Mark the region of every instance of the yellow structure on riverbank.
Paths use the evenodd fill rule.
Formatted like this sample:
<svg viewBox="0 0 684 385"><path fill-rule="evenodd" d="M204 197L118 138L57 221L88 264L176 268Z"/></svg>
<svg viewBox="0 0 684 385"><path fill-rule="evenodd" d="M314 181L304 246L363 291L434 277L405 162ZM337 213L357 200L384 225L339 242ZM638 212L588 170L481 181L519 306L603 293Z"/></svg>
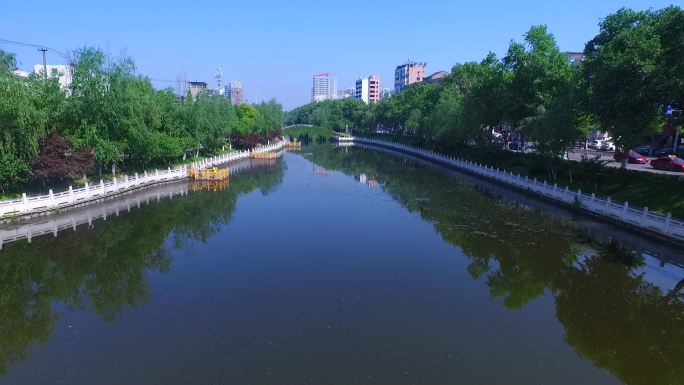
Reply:
<svg viewBox="0 0 684 385"><path fill-rule="evenodd" d="M229 169L222 169L215 167L204 169L192 167L188 173L189 177L197 181L215 181L224 180L229 178Z"/></svg>
<svg viewBox="0 0 684 385"><path fill-rule="evenodd" d="M295 140L293 140L288 142L284 145L288 148L301 148L302 146L302 142Z"/></svg>

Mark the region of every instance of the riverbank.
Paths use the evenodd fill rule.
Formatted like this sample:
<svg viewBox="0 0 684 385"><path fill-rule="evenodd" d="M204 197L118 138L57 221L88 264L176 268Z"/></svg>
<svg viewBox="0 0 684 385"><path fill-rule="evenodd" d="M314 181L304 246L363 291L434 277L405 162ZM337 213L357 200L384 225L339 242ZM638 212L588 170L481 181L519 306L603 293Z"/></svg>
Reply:
<svg viewBox="0 0 684 385"><path fill-rule="evenodd" d="M171 182L188 178L188 167L207 168L221 165L250 157L251 152L267 152L281 150L284 146L285 141L280 141L270 145L213 157L188 165L183 165L173 169L159 170L150 173L146 171L142 174L136 173L132 176L125 175L107 182L100 180L99 184L90 185L86 183L84 187L75 189L71 186L67 190L55 193L51 188L47 194L29 197L25 192L20 199L12 199L0 201L0 222L13 221L22 218L43 215L48 215L66 209L95 203L143 188L159 184Z"/></svg>
<svg viewBox="0 0 684 385"><path fill-rule="evenodd" d="M465 147L457 151L444 151L448 155L529 177L531 179L545 180L550 184L557 184L585 192L608 197L637 206L648 207L651 211L664 215L669 213L678 218L684 218L684 197L681 193L684 175L680 178L672 176L647 173L604 166L601 162L588 160L577 162L558 159L555 166L555 179L551 171L551 160L543 158L535 154L528 154L506 151L494 146ZM370 137L379 140L388 140L408 145L415 146L413 142L405 138L388 137L384 135Z"/></svg>
<svg viewBox="0 0 684 385"><path fill-rule="evenodd" d="M671 214L663 215L652 212L648 207L636 208L627 202L622 203L608 197L604 199L594 193L590 194L584 193L580 190L575 190L555 184L551 185L542 181L509 171L446 155L398 143L356 137L354 141L359 143L386 148L424 158L440 164L484 177L515 188L529 192L545 199L589 213L601 219L634 229L671 242L679 244L684 244L684 221L673 219Z"/></svg>

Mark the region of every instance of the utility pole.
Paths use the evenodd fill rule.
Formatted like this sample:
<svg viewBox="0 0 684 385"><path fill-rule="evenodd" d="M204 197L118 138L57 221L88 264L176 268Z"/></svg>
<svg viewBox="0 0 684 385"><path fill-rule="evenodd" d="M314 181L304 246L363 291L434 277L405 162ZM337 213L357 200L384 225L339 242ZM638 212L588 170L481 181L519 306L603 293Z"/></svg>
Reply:
<svg viewBox="0 0 684 385"><path fill-rule="evenodd" d="M44 74L44 75L46 79L48 75L47 72L46 57L46 53L47 49L44 47L40 47L39 49L38 47L38 51L42 52L42 58Z"/></svg>

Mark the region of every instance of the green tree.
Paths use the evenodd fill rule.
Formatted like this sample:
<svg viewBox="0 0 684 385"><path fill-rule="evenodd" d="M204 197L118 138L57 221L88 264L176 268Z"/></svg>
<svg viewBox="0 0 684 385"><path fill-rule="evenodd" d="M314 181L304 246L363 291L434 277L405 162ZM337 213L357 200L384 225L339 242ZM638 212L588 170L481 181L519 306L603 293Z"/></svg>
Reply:
<svg viewBox="0 0 684 385"><path fill-rule="evenodd" d="M12 53L7 52L1 49L0 50L0 72L6 72L4 73L11 72L16 70L16 56Z"/></svg>
<svg viewBox="0 0 684 385"><path fill-rule="evenodd" d="M604 129L611 132L618 147L627 152L631 147L638 145L644 136L660 131L663 121L662 102L658 94L656 84L663 51L660 40L655 28L654 14L650 11L638 12L623 8L600 22L600 33L586 44L585 51L586 57L584 65L588 96L588 106Z"/></svg>
<svg viewBox="0 0 684 385"><path fill-rule="evenodd" d="M510 103L508 104L507 113L509 121L513 127L520 128L537 142L538 149L542 155L556 157L563 153L575 140L584 135L582 120L576 117L575 98L579 84L579 77L557 45L553 35L549 33L545 26L534 26L525 34L525 43L512 43L503 62L511 72L511 80L509 86Z"/></svg>
<svg viewBox="0 0 684 385"><path fill-rule="evenodd" d="M29 170L28 161L37 154L39 141L44 134L46 121L45 116L37 109L35 104L36 98L29 82L15 76L12 72L5 70L0 70L0 187L3 188L15 185L27 177ZM10 61L11 55L3 53L4 61Z"/></svg>

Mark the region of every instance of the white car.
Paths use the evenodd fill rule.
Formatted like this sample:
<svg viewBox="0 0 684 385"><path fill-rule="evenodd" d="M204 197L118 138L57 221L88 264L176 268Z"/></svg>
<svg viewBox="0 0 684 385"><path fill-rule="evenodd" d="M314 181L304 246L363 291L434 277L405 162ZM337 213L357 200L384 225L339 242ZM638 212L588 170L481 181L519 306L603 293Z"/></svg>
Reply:
<svg viewBox="0 0 684 385"><path fill-rule="evenodd" d="M601 149L602 146L604 142L603 140L594 140L589 144L589 148L595 149L597 150Z"/></svg>
<svg viewBox="0 0 684 385"><path fill-rule="evenodd" d="M615 146L613 142L608 141L604 141L601 145L601 147L600 149L604 151L615 151Z"/></svg>

